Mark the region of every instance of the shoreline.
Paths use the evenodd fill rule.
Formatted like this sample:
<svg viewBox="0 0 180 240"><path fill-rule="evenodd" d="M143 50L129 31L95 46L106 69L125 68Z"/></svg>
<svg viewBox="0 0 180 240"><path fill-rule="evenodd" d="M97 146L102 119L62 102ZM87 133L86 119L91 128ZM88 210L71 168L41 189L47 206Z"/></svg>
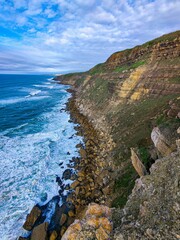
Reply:
<svg viewBox="0 0 180 240"><path fill-rule="evenodd" d="M73 157L70 161L69 168L65 169L63 175L69 169L71 172L69 179L73 180L70 186L65 186L62 192L59 192L59 196L55 196L45 205L41 207L37 204L32 208L31 212L27 215L26 220L23 226L31 231L32 231L30 237L19 237L19 240L31 239L32 233L33 231L37 230L38 234L46 234L49 240L53 236L60 240L67 228L78 218L81 218L89 203L93 202L110 206L110 200L106 197L112 193L114 181L110 176L113 171L113 167L108 163L107 159L111 147L106 143L109 139L105 139L103 134L97 131L86 117L81 113L76 105L76 97L75 90L71 88L65 91L72 93L66 104L66 111L68 111L70 115L70 121L71 121L79 126L75 126L76 134L83 138L83 144L80 143L75 146L79 151L79 157ZM44 223L43 214L49 206L53 203L55 208L55 212L52 216L50 224ZM58 205L58 199L62 198L61 193L63 194L64 190L69 190L67 197L61 206ZM56 179L56 181L60 187L59 182L62 184L61 179ZM63 85L67 84L59 83Z"/></svg>
<svg viewBox="0 0 180 240"><path fill-rule="evenodd" d="M111 151L112 146L109 145L108 140L102 133L98 131L94 128L92 123L88 120L89 119L80 112L76 104L76 92L72 88L68 90L72 95L67 104L67 108L70 113L71 118L74 123L78 123L80 125L76 129L78 134L83 137L84 141L84 146L80 146L79 155L80 153L80 164L77 164L76 169L78 172L78 177L73 185L75 192L75 204L77 203L77 213L84 205L85 207L92 202L109 205L112 203L106 197L112 193L113 185L114 183L111 177L111 173L113 172L113 167L109 157Z"/></svg>

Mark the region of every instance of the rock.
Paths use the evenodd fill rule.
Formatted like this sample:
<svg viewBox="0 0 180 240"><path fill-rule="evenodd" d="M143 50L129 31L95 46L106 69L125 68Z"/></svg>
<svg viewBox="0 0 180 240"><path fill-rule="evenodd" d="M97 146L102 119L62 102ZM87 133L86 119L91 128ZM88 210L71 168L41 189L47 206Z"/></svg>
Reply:
<svg viewBox="0 0 180 240"><path fill-rule="evenodd" d="M82 226L79 220L77 220L72 224L70 226L62 237L62 239L60 240L76 240L77 236L78 236L78 232L80 232L82 228Z"/></svg>
<svg viewBox="0 0 180 240"><path fill-rule="evenodd" d="M31 239L32 240L47 240L47 235L48 223L46 222L43 223L34 228L32 232Z"/></svg>
<svg viewBox="0 0 180 240"><path fill-rule="evenodd" d="M23 237L20 236L18 239L19 240L29 240L29 238Z"/></svg>
<svg viewBox="0 0 180 240"><path fill-rule="evenodd" d="M66 229L67 229L64 225L61 229L60 235L63 236L66 231Z"/></svg>
<svg viewBox="0 0 180 240"><path fill-rule="evenodd" d="M107 233L110 233L112 230L112 225L110 221L109 222L108 218L104 217L100 217L102 218L99 218L99 222L100 224Z"/></svg>
<svg viewBox="0 0 180 240"><path fill-rule="evenodd" d="M76 180L77 181L74 181L71 185L71 189L75 189L80 183L80 182Z"/></svg>
<svg viewBox="0 0 180 240"><path fill-rule="evenodd" d="M100 228L96 230L96 236L97 240L108 240L109 238L109 236L106 232L101 226Z"/></svg>
<svg viewBox="0 0 180 240"><path fill-rule="evenodd" d="M99 227L100 223L99 218L97 217L91 217L93 218L88 218L87 220L87 224L92 227L97 229Z"/></svg>
<svg viewBox="0 0 180 240"><path fill-rule="evenodd" d="M51 234L50 239L48 240L56 240L56 239L58 236L57 232L54 230Z"/></svg>
<svg viewBox="0 0 180 240"><path fill-rule="evenodd" d="M23 226L23 228L29 231L31 231L34 225L34 224L38 218L39 218L41 214L41 210L38 206L34 206L30 213L31 214L28 214L25 222Z"/></svg>
<svg viewBox="0 0 180 240"><path fill-rule="evenodd" d="M132 164L139 175L140 177L146 175L147 173L146 169L142 162L141 161L133 148L131 148L131 156Z"/></svg>
<svg viewBox="0 0 180 240"><path fill-rule="evenodd" d="M68 213L69 218L70 217L74 217L75 215L74 211L70 210Z"/></svg>
<svg viewBox="0 0 180 240"><path fill-rule="evenodd" d="M66 169L63 173L63 177L62 178L66 180L71 179L72 170L70 169Z"/></svg>
<svg viewBox="0 0 180 240"><path fill-rule="evenodd" d="M79 152L81 156L81 157L85 159L87 156L86 152L82 147Z"/></svg>
<svg viewBox="0 0 180 240"><path fill-rule="evenodd" d="M102 216L103 214L103 210L101 206L97 204L90 204L88 207L87 212L86 210L86 215L87 215Z"/></svg>
<svg viewBox="0 0 180 240"><path fill-rule="evenodd" d="M60 221L60 226L63 226L65 223L67 219L67 215L63 213L62 213Z"/></svg>
<svg viewBox="0 0 180 240"><path fill-rule="evenodd" d="M151 138L155 146L161 154L163 156L167 156L175 150L176 150L176 148L175 139L174 142L170 142L165 136L162 132L158 127L155 127L152 132L151 134Z"/></svg>

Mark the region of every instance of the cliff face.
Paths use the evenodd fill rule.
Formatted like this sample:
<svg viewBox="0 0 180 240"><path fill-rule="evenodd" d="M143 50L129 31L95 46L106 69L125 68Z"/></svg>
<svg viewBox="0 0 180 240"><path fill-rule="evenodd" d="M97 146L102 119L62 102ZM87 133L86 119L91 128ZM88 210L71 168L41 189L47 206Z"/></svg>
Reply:
<svg viewBox="0 0 180 240"><path fill-rule="evenodd" d="M84 115L87 116L96 128L101 130L110 136L116 145L113 151L113 160L116 167L114 174L115 178L113 206L123 206L134 185L134 180L137 176L130 162L130 148L134 147L138 148L146 166L147 170L155 159L151 155L153 150L151 145L150 134L153 127L157 125L162 125L168 123L177 125L178 120L177 115L179 107L180 81L180 31L166 35L137 47L112 54L105 63L96 66L87 72L63 75L57 78L63 83L72 85L76 92L76 102L77 106Z"/></svg>

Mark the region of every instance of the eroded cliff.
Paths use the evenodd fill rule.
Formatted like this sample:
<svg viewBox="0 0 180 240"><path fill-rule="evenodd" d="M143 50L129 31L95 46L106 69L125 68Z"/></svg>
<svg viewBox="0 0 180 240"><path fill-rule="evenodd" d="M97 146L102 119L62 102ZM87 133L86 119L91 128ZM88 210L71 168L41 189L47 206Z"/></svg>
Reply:
<svg viewBox="0 0 180 240"><path fill-rule="evenodd" d="M180 56L180 31L172 33L168 34L137 47L112 54L105 63L99 64L87 72L70 74L59 76L58 79L63 83L72 85L76 93L76 104L81 113L86 116L92 123L94 127L109 135L113 139L115 146L112 152L112 158L115 165L115 169L113 175L115 179L113 199L113 206L118 207L123 207L134 185L134 180L138 177L130 161L130 148L134 147L138 149L143 162L148 170L153 162L158 158L156 152L153 156L154 148L151 141L151 130L156 126L168 124L177 127L179 120L178 113L180 109L180 101L179 97L180 91Z"/></svg>

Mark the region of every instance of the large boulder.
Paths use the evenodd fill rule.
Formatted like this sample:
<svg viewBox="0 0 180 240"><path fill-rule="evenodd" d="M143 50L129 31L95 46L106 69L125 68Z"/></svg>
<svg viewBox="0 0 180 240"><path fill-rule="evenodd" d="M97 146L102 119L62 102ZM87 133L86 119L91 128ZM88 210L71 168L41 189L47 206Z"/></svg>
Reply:
<svg viewBox="0 0 180 240"><path fill-rule="evenodd" d="M25 222L23 226L23 228L29 231L31 231L35 223L40 216L41 214L41 210L38 206L34 206L31 211L30 214L28 214Z"/></svg>
<svg viewBox="0 0 180 240"><path fill-rule="evenodd" d="M176 150L176 145L174 135L171 131L171 130L167 128L163 130L158 127L156 127L152 130L151 137L151 138L155 146L159 152L160 152L161 156L167 156L172 153L172 152Z"/></svg>
<svg viewBox="0 0 180 240"><path fill-rule="evenodd" d="M131 156L132 164L139 175L140 177L146 175L147 173L145 166L143 164L139 158L136 152L135 153L135 149L131 148Z"/></svg>
<svg viewBox="0 0 180 240"><path fill-rule="evenodd" d="M180 193L179 183L180 175L180 153L176 152L168 156L158 160L151 166L150 175L144 176L136 180L136 183L131 195L129 197L128 201L123 209L113 209L113 223L115 226L114 232L115 232L113 240L127 240L125 239L133 240L138 239L145 240L156 239L163 240L170 239L175 240L180 238L180 221L179 217L180 205L179 199Z"/></svg>
<svg viewBox="0 0 180 240"><path fill-rule="evenodd" d="M47 235L48 223L46 222L43 223L34 228L32 232L31 239L32 240L47 240Z"/></svg>
<svg viewBox="0 0 180 240"><path fill-rule="evenodd" d="M87 239L91 240L95 239L102 240L106 240L111 239L112 228L111 215L111 211L107 206L99 205L94 203L89 205L85 214L82 220L77 220L71 225L70 226L65 233L62 238L62 240L71 240L71 239L75 240L79 240L79 239L83 240L87 240Z"/></svg>

